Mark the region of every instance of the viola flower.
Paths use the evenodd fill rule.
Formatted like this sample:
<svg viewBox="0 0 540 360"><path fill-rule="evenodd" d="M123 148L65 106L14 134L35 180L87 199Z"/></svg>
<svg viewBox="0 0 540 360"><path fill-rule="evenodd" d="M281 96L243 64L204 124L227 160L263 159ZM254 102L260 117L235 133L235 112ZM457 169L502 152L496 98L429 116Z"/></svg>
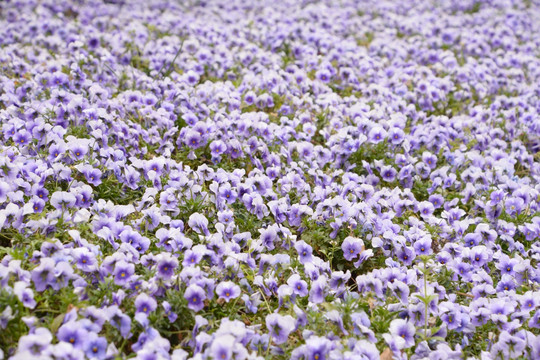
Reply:
<svg viewBox="0 0 540 360"><path fill-rule="evenodd" d="M495 190L497 191L493 191L490 195L490 205L493 206L498 204L502 202L506 194L504 190Z"/></svg>
<svg viewBox="0 0 540 360"><path fill-rule="evenodd" d="M13 289L14 292L25 307L32 309L35 308L36 304L37 304L34 298L34 294L32 290L28 288L28 284L22 281L19 281L14 284Z"/></svg>
<svg viewBox="0 0 540 360"><path fill-rule="evenodd" d="M169 322L174 323L176 320L178 316L176 313L172 312L172 308L168 301L163 301L162 304L162 306L169 321Z"/></svg>
<svg viewBox="0 0 540 360"><path fill-rule="evenodd" d="M94 186L97 186L101 184L102 173L101 170L97 169L90 165L78 165L77 168L85 177L86 181L90 184Z"/></svg>
<svg viewBox="0 0 540 360"><path fill-rule="evenodd" d="M368 138L371 143L376 144L377 144L385 140L387 133L382 127L376 126L369 131Z"/></svg>
<svg viewBox="0 0 540 360"><path fill-rule="evenodd" d="M204 145L204 141L200 133L196 131L189 129L191 130L188 130L186 136L185 134L184 142L187 146L193 149L196 149Z"/></svg>
<svg viewBox="0 0 540 360"><path fill-rule="evenodd" d="M532 310L535 310L539 304L538 300L533 293L529 291L522 295L522 297L520 303L521 303L521 307L523 310L528 312Z"/></svg>
<svg viewBox="0 0 540 360"><path fill-rule="evenodd" d="M432 215L435 209L434 204L433 206L432 202L427 201L423 201L419 203L418 208L419 211L421 216L424 218L424 217L428 217Z"/></svg>
<svg viewBox="0 0 540 360"><path fill-rule="evenodd" d="M225 334L218 337L212 341L210 348L210 353L212 354L212 358L215 359L231 360L233 357L233 347L236 341L234 336L229 334Z"/></svg>
<svg viewBox="0 0 540 360"><path fill-rule="evenodd" d="M226 144L223 141L219 140L215 140L210 143L210 148L212 157L214 158L218 158L223 154L226 152L227 148Z"/></svg>
<svg viewBox="0 0 540 360"><path fill-rule="evenodd" d="M85 272L94 272L97 268L97 261L95 256L88 248L84 247L73 249L72 254L75 261L77 268Z"/></svg>
<svg viewBox="0 0 540 360"><path fill-rule="evenodd" d="M428 200L431 204L432 203L434 208L437 209L444 205L444 198L442 197L443 196L438 194L434 194L430 196Z"/></svg>
<svg viewBox="0 0 540 360"><path fill-rule="evenodd" d="M309 294L309 301L315 303L320 303L324 302L327 291L327 277L324 275L320 276L316 279L316 280L311 283L311 288Z"/></svg>
<svg viewBox="0 0 540 360"><path fill-rule="evenodd" d="M59 210L65 210L74 206L76 202L76 197L72 193L64 191L56 191L56 192L52 194L50 201L51 205L55 208Z"/></svg>
<svg viewBox="0 0 540 360"><path fill-rule="evenodd" d="M282 344L286 342L290 333L294 330L295 326L295 321L293 317L289 315L282 316L276 313L273 313L266 316L266 326L273 341L278 345Z"/></svg>
<svg viewBox="0 0 540 360"><path fill-rule="evenodd" d="M523 199L519 197L511 197L506 199L505 204L505 209L508 214L514 216L520 214L523 209L525 205L525 203Z"/></svg>
<svg viewBox="0 0 540 360"><path fill-rule="evenodd" d="M204 307L204 301L206 298L206 293L203 288L195 284L191 284L186 290L184 294L184 298L188 301L188 308L196 312L201 311Z"/></svg>
<svg viewBox="0 0 540 360"><path fill-rule="evenodd" d="M157 307L157 303L155 299L151 297L144 293L140 293L137 297L135 301L135 306L136 312L141 312L147 314L148 314L154 311Z"/></svg>
<svg viewBox="0 0 540 360"><path fill-rule="evenodd" d="M45 207L46 204L45 201L38 198L35 198L29 203L31 208L34 213L41 213Z"/></svg>
<svg viewBox="0 0 540 360"><path fill-rule="evenodd" d="M106 357L107 346L107 342L106 338L102 337L98 337L95 333L91 332L92 333L88 333L88 337L85 348L85 353L88 358L93 359L105 359Z"/></svg>
<svg viewBox="0 0 540 360"><path fill-rule="evenodd" d="M34 283L36 291L40 292L46 290L47 286L52 285L55 279L54 269L55 265L54 260L47 257L40 260L40 265L33 270L31 277Z"/></svg>
<svg viewBox="0 0 540 360"><path fill-rule="evenodd" d="M231 185L228 183L224 183L226 184L221 185L219 189L219 194L220 198L224 200L228 203L231 204L235 202L237 198L237 193L236 191L232 189Z"/></svg>
<svg viewBox="0 0 540 360"><path fill-rule="evenodd" d="M188 221L188 225L196 232L200 234L202 233L205 235L209 235L210 233L208 229L208 219L203 215L198 213L195 213L191 214Z"/></svg>
<svg viewBox="0 0 540 360"><path fill-rule="evenodd" d="M426 236L416 241L413 246L416 254L420 256L423 255L429 255L432 253L431 244L432 242L430 237Z"/></svg>
<svg viewBox="0 0 540 360"><path fill-rule="evenodd" d="M396 254L399 260L403 262L406 265L410 265L416 257L416 254L414 250L409 247L405 246L397 250Z"/></svg>
<svg viewBox="0 0 540 360"><path fill-rule="evenodd" d="M395 180L397 173L397 172L392 166L388 165L387 166L383 166L380 173L382 177L383 180L387 182L392 182Z"/></svg>
<svg viewBox="0 0 540 360"><path fill-rule="evenodd" d="M219 298L224 300L228 302L232 299L238 298L241 294L241 290L239 286L234 283L230 281L226 281L218 284L215 290Z"/></svg>
<svg viewBox="0 0 540 360"><path fill-rule="evenodd" d="M75 348L83 349L85 345L87 340L88 332L82 327L80 323L75 321L71 321L64 324L58 329L57 338L61 341L67 342L71 344Z"/></svg>
<svg viewBox="0 0 540 360"><path fill-rule="evenodd" d="M130 336L131 326L131 318L125 314L124 315L117 305L109 306L106 311L108 320L110 324L120 331L121 336L125 339Z"/></svg>
<svg viewBox="0 0 540 360"><path fill-rule="evenodd" d="M472 248L472 249L470 257L471 264L472 264L476 267L481 267L487 263L488 259L488 251L485 246L476 246Z"/></svg>
<svg viewBox="0 0 540 360"><path fill-rule="evenodd" d="M299 256L299 261L304 264L312 261L312 251L313 253L312 247L302 240L296 242L294 246Z"/></svg>
<svg viewBox="0 0 540 360"><path fill-rule="evenodd" d="M388 138L389 138L391 143L395 145L398 145L402 143L404 139L405 135L402 129L401 129L397 127L393 127L389 130L388 134Z"/></svg>
<svg viewBox="0 0 540 360"><path fill-rule="evenodd" d="M124 260L120 260L115 264L113 275L115 284L122 286L126 285L130 281L132 276L135 272L135 268L134 264L125 262Z"/></svg>
<svg viewBox="0 0 540 360"><path fill-rule="evenodd" d="M362 240L357 238L351 237L349 236L343 240L341 247L343 254L344 258L348 261L353 261L362 251L364 247L364 244Z"/></svg>
<svg viewBox="0 0 540 360"><path fill-rule="evenodd" d="M71 157L75 160L81 160L87 155L88 151L88 147L85 142L77 142L69 145L69 149Z"/></svg>
<svg viewBox="0 0 540 360"><path fill-rule="evenodd" d="M259 229L260 234L260 238L262 242L263 245L269 250L273 250L274 248L274 243L278 238L278 236L276 231L273 227L269 227L265 229Z"/></svg>
<svg viewBox="0 0 540 360"><path fill-rule="evenodd" d="M222 211L218 212L218 221L226 225L226 226L234 224L234 214L232 210L227 209L227 210Z"/></svg>
<svg viewBox="0 0 540 360"><path fill-rule="evenodd" d="M434 169L437 167L437 157L431 153L427 151L422 153L422 160L429 168L433 170Z"/></svg>
<svg viewBox="0 0 540 360"><path fill-rule="evenodd" d="M40 356L48 348L52 341L53 337L49 330L43 327L39 327L34 330L34 332L27 335L22 336L19 340L18 351L22 353L27 352L32 355L36 356Z"/></svg>
<svg viewBox="0 0 540 360"><path fill-rule="evenodd" d="M300 275L296 274L292 274L287 281L287 283L292 289L294 294L295 294L301 297L308 295L308 286L307 282L301 279Z"/></svg>
<svg viewBox="0 0 540 360"><path fill-rule="evenodd" d="M320 69L316 74L317 79L318 79L324 83L328 83L331 79L331 75L329 71L326 69Z"/></svg>
<svg viewBox="0 0 540 360"><path fill-rule="evenodd" d="M178 266L178 260L174 257L169 254L160 254L159 259L157 262L157 276L162 279L166 280L171 279L174 274L175 270Z"/></svg>
<svg viewBox="0 0 540 360"><path fill-rule="evenodd" d="M182 264L182 266L187 267L197 265L202 259L205 253L197 248L192 249L194 250L187 250L185 253L184 258Z"/></svg>
<svg viewBox="0 0 540 360"><path fill-rule="evenodd" d="M28 145L31 141L32 139L32 135L26 130L22 130L17 132L13 138L14 143L19 146L24 146Z"/></svg>
<svg viewBox="0 0 540 360"><path fill-rule="evenodd" d="M394 319L390 324L389 330L391 335L395 337L399 337L404 340L404 344L403 348L408 348L414 346L415 342L414 337L416 331L414 325L406 320L400 319Z"/></svg>

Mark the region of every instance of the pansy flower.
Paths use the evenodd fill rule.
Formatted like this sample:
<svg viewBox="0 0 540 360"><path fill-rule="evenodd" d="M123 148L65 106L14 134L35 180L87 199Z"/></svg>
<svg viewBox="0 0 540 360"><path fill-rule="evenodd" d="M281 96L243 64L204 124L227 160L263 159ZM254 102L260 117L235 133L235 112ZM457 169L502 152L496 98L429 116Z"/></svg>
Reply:
<svg viewBox="0 0 540 360"><path fill-rule="evenodd" d="M289 315L282 316L281 314L273 313L266 316L266 326L273 341L277 344L282 344L286 342L290 333L294 330L295 326L295 321L293 317Z"/></svg>
<svg viewBox="0 0 540 360"><path fill-rule="evenodd" d="M183 297L187 300L188 304L188 308L197 312L204 308L204 301L206 298L206 293L203 288L195 284L191 284L186 290Z"/></svg>
<svg viewBox="0 0 540 360"><path fill-rule="evenodd" d="M215 289L216 293L220 299L224 299L227 302L240 296L241 292L241 290L239 286L234 283L230 281L226 281L218 284Z"/></svg>

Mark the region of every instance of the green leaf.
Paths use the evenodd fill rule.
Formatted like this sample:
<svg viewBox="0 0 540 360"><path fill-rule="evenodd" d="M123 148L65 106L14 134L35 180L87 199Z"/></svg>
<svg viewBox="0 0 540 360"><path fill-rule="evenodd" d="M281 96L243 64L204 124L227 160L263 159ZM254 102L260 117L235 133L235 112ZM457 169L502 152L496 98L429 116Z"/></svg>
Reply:
<svg viewBox="0 0 540 360"><path fill-rule="evenodd" d="M50 329L52 333L56 333L58 329L62 324L65 316L67 314L60 314L53 319Z"/></svg>

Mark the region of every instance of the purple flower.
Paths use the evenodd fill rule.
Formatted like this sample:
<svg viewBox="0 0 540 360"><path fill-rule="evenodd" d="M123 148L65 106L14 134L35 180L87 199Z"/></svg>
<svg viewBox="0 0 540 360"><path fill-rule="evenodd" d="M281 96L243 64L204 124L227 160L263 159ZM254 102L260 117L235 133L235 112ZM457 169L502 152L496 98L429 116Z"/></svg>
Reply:
<svg viewBox="0 0 540 360"><path fill-rule="evenodd" d="M58 330L57 337L60 341L64 341L69 343L76 348L82 349L86 343L88 332L81 326L79 322L73 321L63 324Z"/></svg>
<svg viewBox="0 0 540 360"><path fill-rule="evenodd" d="M349 236L343 240L341 247L344 257L348 261L353 261L360 253L364 249L364 244L362 240L354 237Z"/></svg>
<svg viewBox="0 0 540 360"><path fill-rule="evenodd" d="M485 246L476 246L471 249L470 262L476 267L481 267L487 263L488 259L488 252Z"/></svg>
<svg viewBox="0 0 540 360"><path fill-rule="evenodd" d="M202 259L205 253L205 252L199 250L204 250L197 247L194 247L194 249L188 250L185 253L184 258L182 264L185 267L187 267L195 265L199 263Z"/></svg>
<svg viewBox="0 0 540 360"><path fill-rule="evenodd" d="M69 148L71 156L76 160L81 160L88 152L88 147L86 143L87 142L76 142L78 143L73 143L69 145Z"/></svg>
<svg viewBox="0 0 540 360"><path fill-rule="evenodd" d="M26 130L22 130L17 132L13 138L13 140L15 144L20 146L24 146L31 142L32 138L32 135Z"/></svg>
<svg viewBox="0 0 540 360"><path fill-rule="evenodd" d="M228 183L221 185L219 189L219 194L220 198L225 200L226 202L230 204L235 202L237 197L237 192L230 187L232 186Z"/></svg>
<svg viewBox="0 0 540 360"><path fill-rule="evenodd" d="M294 246L299 256L299 261L304 264L312 261L312 251L313 253L312 247L302 240L296 242Z"/></svg>
<svg viewBox="0 0 540 360"><path fill-rule="evenodd" d="M43 210L46 204L45 201L38 198L35 198L29 203L34 213L41 213Z"/></svg>
<svg viewBox="0 0 540 360"><path fill-rule="evenodd" d="M196 149L204 145L204 141L200 133L194 130L189 129L185 137L184 143L191 148Z"/></svg>
<svg viewBox="0 0 540 360"><path fill-rule="evenodd" d="M210 347L210 352L212 356L212 359L221 360L228 360L232 359L233 353L233 347L236 342L234 336L229 334L225 334L218 337L213 341Z"/></svg>
<svg viewBox="0 0 540 360"><path fill-rule="evenodd" d="M369 131L368 138L371 143L377 144L385 140L387 133L383 128L379 126L375 126Z"/></svg>
<svg viewBox="0 0 540 360"><path fill-rule="evenodd" d="M103 337L99 337L94 333L89 333L85 348L85 352L86 356L90 359L97 359L101 360L106 358L107 340Z"/></svg>
<svg viewBox="0 0 540 360"><path fill-rule="evenodd" d="M326 69L321 69L317 71L316 76L319 80L325 83L327 83L330 81L331 77L331 76L330 72Z"/></svg>
<svg viewBox="0 0 540 360"><path fill-rule="evenodd" d="M52 285L55 279L54 268L55 270L55 263L53 259L49 258L43 258L40 263L41 264L32 271L31 277L34 283L36 290L40 292L45 290L48 285Z"/></svg>
<svg viewBox="0 0 540 360"><path fill-rule="evenodd" d="M389 130L388 135L388 136L392 144L397 145L403 142L404 137L405 135L402 129L401 129L397 127L393 127Z"/></svg>
<svg viewBox="0 0 540 360"><path fill-rule="evenodd" d="M174 322L175 322L178 316L177 315L177 314L172 311L172 308L168 301L163 301L162 304L162 306L165 312L165 314L168 318L169 322L173 323Z"/></svg>
<svg viewBox="0 0 540 360"><path fill-rule="evenodd" d="M428 201L433 204L434 208L437 209L444 205L444 198L442 195L438 194L434 194L429 197Z"/></svg>
<svg viewBox="0 0 540 360"><path fill-rule="evenodd" d="M157 303L155 299L151 297L144 293L142 293L137 296L135 303L136 312L141 312L147 314L154 311L157 307Z"/></svg>
<svg viewBox="0 0 540 360"><path fill-rule="evenodd" d="M265 229L259 229L260 234L261 232L260 238L262 242L263 245L269 250L275 249L274 248L274 241L276 241L278 237L276 230L273 226L271 226Z"/></svg>
<svg viewBox="0 0 540 360"><path fill-rule="evenodd" d="M232 299L237 298L241 295L241 290L239 286L234 283L230 281L226 281L218 284L215 290L217 295L220 299L224 299L227 303L228 302Z"/></svg>
<svg viewBox="0 0 540 360"><path fill-rule="evenodd" d="M81 165L77 166L77 168L83 175L89 184L94 185L92 186L97 186L101 184L101 180L102 174L101 170L95 168L91 165L88 165L84 164L86 165Z"/></svg>
<svg viewBox="0 0 540 360"><path fill-rule="evenodd" d="M529 291L522 295L522 297L520 303L521 303L521 307L523 310L528 312L536 309L540 302L531 291Z"/></svg>
<svg viewBox="0 0 540 360"><path fill-rule="evenodd" d="M320 303L324 302L326 294L327 283L328 279L325 275L321 275L316 280L311 283L311 288L309 294L309 301L313 302L314 303Z"/></svg>
<svg viewBox="0 0 540 360"><path fill-rule="evenodd" d="M84 247L80 247L73 250L72 255L75 261L75 265L81 270L85 272L92 272L96 270L97 266L97 262L95 256L88 248Z"/></svg>
<svg viewBox="0 0 540 360"><path fill-rule="evenodd" d="M396 253L396 254L399 260L400 260L406 265L410 265L416 257L416 254L414 250L409 247L405 246L398 249Z"/></svg>
<svg viewBox="0 0 540 360"><path fill-rule="evenodd" d="M300 275L296 274L292 274L287 281L287 283L292 289L294 294L299 295L297 296L303 297L307 295L308 293L308 286L307 282L301 279Z"/></svg>
<svg viewBox="0 0 540 360"><path fill-rule="evenodd" d="M488 203L492 206L496 205L503 201L504 198L506 194L504 190L494 190L490 195L490 203Z"/></svg>
<svg viewBox="0 0 540 360"><path fill-rule="evenodd" d="M13 289L14 292L25 307L32 309L36 306L36 302L34 298L34 294L32 290L28 288L28 284L22 281L19 281L14 284Z"/></svg>
<svg viewBox="0 0 540 360"><path fill-rule="evenodd" d="M266 325L270 335L276 344L280 345L286 342L290 333L295 329L295 321L293 317L289 315L282 316L276 313L273 313L266 316Z"/></svg>
<svg viewBox="0 0 540 360"><path fill-rule="evenodd" d="M422 160L429 168L433 170L434 169L437 167L437 157L431 153L426 151L427 152L423 152L422 156Z"/></svg>
<svg viewBox="0 0 540 360"><path fill-rule="evenodd" d="M402 348L408 348L414 345L415 343L414 337L416 330L413 324L407 320L399 319L394 319L390 324L389 330L391 335L395 337L398 337L404 340Z"/></svg>
<svg viewBox="0 0 540 360"><path fill-rule="evenodd" d="M186 290L184 294L184 298L188 301L188 307L196 312L201 311L204 307L204 301L206 298L206 292L200 286L195 284L191 284Z"/></svg>
<svg viewBox="0 0 540 360"><path fill-rule="evenodd" d="M326 360L329 353L333 346L333 343L329 340L327 338L315 336L310 336L306 342L306 351L307 359L312 360Z"/></svg>
<svg viewBox="0 0 540 360"><path fill-rule="evenodd" d="M223 141L219 140L214 140L210 145L211 154L213 158L219 158L222 154L226 152L227 148L226 144Z"/></svg>
<svg viewBox="0 0 540 360"><path fill-rule="evenodd" d="M125 339L130 335L131 327L131 318L122 312L118 307L119 306L114 305L109 307L106 312L110 323L112 325L120 331L121 336Z"/></svg>
<svg viewBox="0 0 540 360"><path fill-rule="evenodd" d="M208 229L208 219L203 215L199 213L194 213L189 217L188 224L195 232L196 232L200 234L202 233L205 235L209 235L210 233Z"/></svg>
<svg viewBox="0 0 540 360"><path fill-rule="evenodd" d="M115 264L113 275L115 284L122 286L126 285L130 280L132 275L134 274L135 270L134 264L125 262L124 260L120 260Z"/></svg>
<svg viewBox="0 0 540 360"><path fill-rule="evenodd" d="M33 333L23 336L19 339L18 350L20 352L26 351L33 355L37 356L41 356L44 351L50 344L53 338L53 337L49 330L40 326L39 328L35 329Z"/></svg>
<svg viewBox="0 0 540 360"><path fill-rule="evenodd" d="M432 215L435 209L434 205L430 202L426 201L423 201L418 204L418 209L422 217L428 217Z"/></svg>
<svg viewBox="0 0 540 360"><path fill-rule="evenodd" d="M383 180L387 182L392 182L395 180L397 173L397 172L392 166L388 165L384 166L383 166L380 172L381 175Z"/></svg>
<svg viewBox="0 0 540 360"><path fill-rule="evenodd" d="M431 244L432 242L430 237L429 236L425 236L416 241L413 246L416 254L419 255L430 255L432 252L431 248Z"/></svg>
<svg viewBox="0 0 540 360"><path fill-rule="evenodd" d="M50 202L53 207L59 210L65 210L74 206L77 200L75 196L71 193L63 191L58 191L54 193L53 193L50 199Z"/></svg>
<svg viewBox="0 0 540 360"><path fill-rule="evenodd" d="M166 253L161 253L159 259L157 262L157 274L159 278L167 280L171 278L174 274L175 269L178 267L178 260L170 254Z"/></svg>
<svg viewBox="0 0 540 360"><path fill-rule="evenodd" d="M525 205L525 201L520 197L511 197L506 199L505 204L505 209L507 214L514 216L520 214L523 209Z"/></svg>

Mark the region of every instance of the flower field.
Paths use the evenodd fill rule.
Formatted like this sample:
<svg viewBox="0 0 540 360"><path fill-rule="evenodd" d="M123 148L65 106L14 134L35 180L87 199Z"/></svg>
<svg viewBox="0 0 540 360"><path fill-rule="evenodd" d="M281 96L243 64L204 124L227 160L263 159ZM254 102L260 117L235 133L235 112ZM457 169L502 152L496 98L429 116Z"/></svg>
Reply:
<svg viewBox="0 0 540 360"><path fill-rule="evenodd" d="M3 0L0 7L0 359L28 360L127 359L203 360L286 359L303 360L540 359L540 4L532 0L315 0Z"/></svg>

